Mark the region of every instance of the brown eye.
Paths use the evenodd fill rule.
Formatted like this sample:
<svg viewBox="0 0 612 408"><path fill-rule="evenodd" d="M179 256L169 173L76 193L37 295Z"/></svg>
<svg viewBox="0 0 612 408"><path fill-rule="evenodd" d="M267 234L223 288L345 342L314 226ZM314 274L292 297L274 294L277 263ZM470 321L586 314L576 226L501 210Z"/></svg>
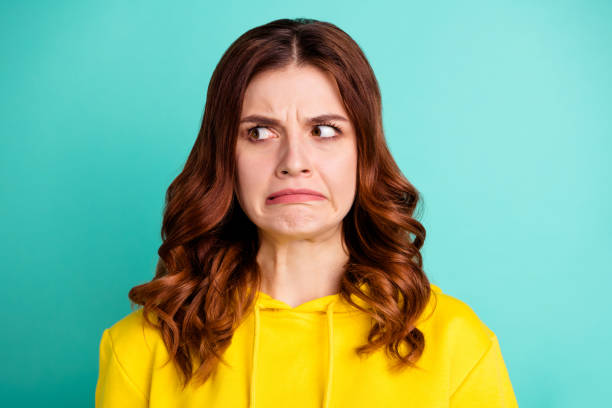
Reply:
<svg viewBox="0 0 612 408"><path fill-rule="evenodd" d="M258 136L258 129L267 129L263 126L257 126L252 128L247 131L247 136L248 138L253 140L254 141L262 141L266 139L259 139ZM254 138L252 137L253 135L254 137Z"/></svg>
<svg viewBox="0 0 612 408"><path fill-rule="evenodd" d="M336 137L337 137L337 133L338 129L334 126L330 125L316 125L314 129L314 132L316 136L320 136L320 138L327 139L332 139ZM325 131L321 131L320 128L327 128L329 129Z"/></svg>

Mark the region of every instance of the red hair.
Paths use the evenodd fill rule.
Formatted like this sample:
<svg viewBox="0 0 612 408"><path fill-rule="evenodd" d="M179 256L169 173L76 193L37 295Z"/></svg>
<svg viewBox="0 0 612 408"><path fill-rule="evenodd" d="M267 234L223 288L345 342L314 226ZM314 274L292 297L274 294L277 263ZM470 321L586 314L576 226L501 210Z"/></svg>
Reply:
<svg viewBox="0 0 612 408"><path fill-rule="evenodd" d="M345 107L356 130L358 155L356 196L353 205L342 222L342 235L350 256L340 282L340 295L350 303L372 316L373 324L366 343L355 350L358 354L369 353L386 346L389 355L397 360L396 367L413 366L424 350L425 338L414 324L428 302L431 291L429 282L422 268L421 248L425 239L425 228L413 216L420 194L403 175L387 147L383 132L380 90L373 71L361 49L350 36L333 24L310 19L281 19L253 28L242 35L226 50L214 71L209 84L201 128L182 172L173 180L167 191L161 231L162 243L158 251L160 259L153 280L130 289L129 296L132 304L144 305L145 319L160 330L170 356L184 376L184 387L194 376L204 384L222 358L236 328L250 311L261 283L260 271L256 259L259 246L257 228L242 210L235 195L236 175L235 148L244 93L252 77L262 71L283 68L290 64L314 66L332 74L336 81ZM361 308L350 298L354 294L368 303L372 310ZM402 356L399 347L404 342L410 351ZM197 358L199 367L194 371L192 358ZM368 292L359 289L362 283L367 283ZM149 312L155 316L155 324L147 316Z"/></svg>

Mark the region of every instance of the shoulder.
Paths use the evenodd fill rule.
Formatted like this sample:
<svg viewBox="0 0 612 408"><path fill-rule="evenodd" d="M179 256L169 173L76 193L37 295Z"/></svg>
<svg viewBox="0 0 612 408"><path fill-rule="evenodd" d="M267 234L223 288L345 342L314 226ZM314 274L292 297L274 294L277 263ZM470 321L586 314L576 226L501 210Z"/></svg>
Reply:
<svg viewBox="0 0 612 408"><path fill-rule="evenodd" d="M127 406L139 406L148 400L153 368L159 350L163 352L163 343L157 329L146 322L143 315L143 310L139 309L130 313L103 331L100 343L100 353L98 381L96 387L96 406L115 405L117 401L124 401Z"/></svg>
<svg viewBox="0 0 612 408"><path fill-rule="evenodd" d="M430 301L431 305L428 309L431 313L431 323L441 329L448 331L457 336L470 335L487 339L491 338L494 334L485 324L475 312L472 307L465 302L453 296L443 292L438 286L432 284L432 295Z"/></svg>
<svg viewBox="0 0 612 408"><path fill-rule="evenodd" d="M443 330L452 334L460 336L469 334L487 339L493 336L493 333L485 324L475 312L472 307L465 302L453 296L443 292L438 286L431 284L432 291L428 306L423 313L420 319L421 324L432 326L431 329L436 330Z"/></svg>
<svg viewBox="0 0 612 408"><path fill-rule="evenodd" d="M129 354L136 351L145 349L151 353L154 349L156 344L161 338L157 330L153 327L147 324L144 318L143 309L138 309L127 315L115 323L107 330L114 349L119 354Z"/></svg>
<svg viewBox="0 0 612 408"><path fill-rule="evenodd" d="M104 331L102 343L106 343L106 347L114 356L114 357L128 374L137 377L151 370L153 361L158 354L165 351L165 346L158 330L147 323L144 318L143 309L138 309L127 315L115 323L109 328ZM153 318L150 319L155 322Z"/></svg>
<svg viewBox="0 0 612 408"><path fill-rule="evenodd" d="M426 340L439 356L447 361L454 372L450 375L459 379L489 350L496 339L495 333L483 322L470 305L455 297L445 293L436 285L432 285L432 291L430 302L421 319L421 323L417 325L424 333Z"/></svg>

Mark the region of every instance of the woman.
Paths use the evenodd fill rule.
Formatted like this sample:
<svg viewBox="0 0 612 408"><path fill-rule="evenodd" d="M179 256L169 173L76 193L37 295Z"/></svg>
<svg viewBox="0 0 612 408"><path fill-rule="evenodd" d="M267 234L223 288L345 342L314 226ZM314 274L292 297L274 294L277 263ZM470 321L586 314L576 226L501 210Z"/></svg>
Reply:
<svg viewBox="0 0 612 408"><path fill-rule="evenodd" d="M421 252L426 230L412 217L420 194L403 176L385 144L381 114L381 98L376 78L361 49L347 34L332 24L308 19L280 20L252 29L236 40L223 56L211 77L201 129L184 169L167 190L158 268L153 281L131 288L130 301L143 306L104 331L100 347L100 369L96 392L97 407L332 407L517 407L517 403L495 334L482 323L470 307L430 284L423 270Z"/></svg>

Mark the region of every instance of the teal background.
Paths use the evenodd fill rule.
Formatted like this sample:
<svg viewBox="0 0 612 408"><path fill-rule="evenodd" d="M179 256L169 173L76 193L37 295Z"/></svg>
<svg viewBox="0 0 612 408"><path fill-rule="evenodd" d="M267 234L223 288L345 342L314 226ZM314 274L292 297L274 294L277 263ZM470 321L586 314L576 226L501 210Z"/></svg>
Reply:
<svg viewBox="0 0 612 408"><path fill-rule="evenodd" d="M131 311L127 295L131 286L151 280L156 262L165 189L182 168L199 128L209 77L225 49L245 30L278 18L308 17L333 22L354 38L368 56L382 89L385 132L391 149L404 172L423 195L422 220L428 234L423 251L426 273L444 291L468 303L498 337L520 407L567 407L604 406L611 398L610 308L612 225L611 215L612 99L612 1L469 1L395 2L315 1L290 5L283 1L164 2L150 1L16 1L0 5L1 103L0 185L2 280L0 399L3 406L92 407L98 367L98 348L102 331Z"/></svg>

